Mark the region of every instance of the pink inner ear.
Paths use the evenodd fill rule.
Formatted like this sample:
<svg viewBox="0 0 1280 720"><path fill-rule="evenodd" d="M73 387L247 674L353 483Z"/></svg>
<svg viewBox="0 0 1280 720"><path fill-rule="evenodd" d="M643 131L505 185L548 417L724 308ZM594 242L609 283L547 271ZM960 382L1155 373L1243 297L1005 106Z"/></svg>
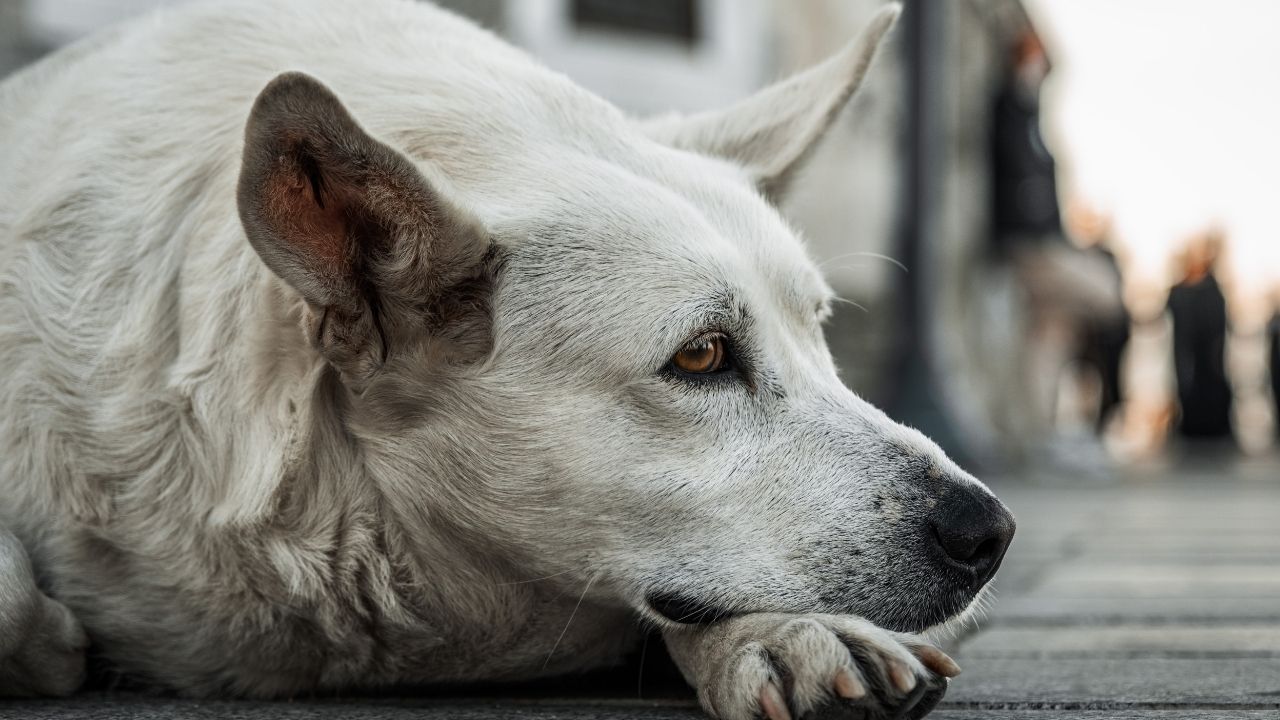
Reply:
<svg viewBox="0 0 1280 720"><path fill-rule="evenodd" d="M353 248L349 230L347 202L339 188L332 188L321 197L316 196L317 189L306 175L295 156L281 155L266 185L264 208L271 224L301 264L332 292L342 295L349 293L353 279Z"/></svg>

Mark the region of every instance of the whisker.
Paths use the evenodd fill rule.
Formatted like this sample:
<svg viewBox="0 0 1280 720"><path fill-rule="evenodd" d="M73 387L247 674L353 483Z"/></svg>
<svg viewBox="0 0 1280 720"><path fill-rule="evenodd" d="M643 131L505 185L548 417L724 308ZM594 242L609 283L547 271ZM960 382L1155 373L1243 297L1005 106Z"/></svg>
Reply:
<svg viewBox="0 0 1280 720"><path fill-rule="evenodd" d="M994 587L988 585L979 592L967 609L958 615L928 629L924 634L935 641L952 640L980 629L994 607L996 591Z"/></svg>
<svg viewBox="0 0 1280 720"><path fill-rule="evenodd" d="M568 574L574 572L573 568L564 571L541 577L515 581L508 581L495 583L495 587L518 585L539 582ZM410 588L427 587L433 587L439 584L435 581L429 580L418 582L406 582L402 585Z"/></svg>
<svg viewBox="0 0 1280 720"><path fill-rule="evenodd" d="M821 272L825 275L837 271L860 270L873 267L879 267L869 263L856 263L852 264L845 264L838 266L825 265L820 268Z"/></svg>
<svg viewBox="0 0 1280 720"><path fill-rule="evenodd" d="M700 623L704 620L708 612L714 609L709 606L704 606L701 608L696 608L678 619L677 622L684 623L696 614L699 618L694 622Z"/></svg>
<svg viewBox="0 0 1280 720"><path fill-rule="evenodd" d="M825 269L829 263L851 257L868 257L884 261L894 265L904 272L910 272L904 264L889 256L879 253L868 251L854 251L839 255L826 259L819 263L819 267Z"/></svg>
<svg viewBox="0 0 1280 720"><path fill-rule="evenodd" d="M832 302L837 302L853 306L861 310L865 313L869 313L869 309L855 301L839 296L833 296L830 298Z"/></svg>
<svg viewBox="0 0 1280 720"><path fill-rule="evenodd" d="M547 656L542 669L546 669L555 652L568 630L585 597L594 581L598 576L598 574L592 576L588 581L584 590L573 610L565 626Z"/></svg>
<svg viewBox="0 0 1280 720"><path fill-rule="evenodd" d="M652 633L645 632L642 647L639 659L639 671L637 683L637 699L642 699L642 686L644 666L646 655L648 641Z"/></svg>
<svg viewBox="0 0 1280 720"><path fill-rule="evenodd" d="M571 569L546 576L524 580L497 583L498 586L503 586L525 584L543 581L573 572L573 570Z"/></svg>

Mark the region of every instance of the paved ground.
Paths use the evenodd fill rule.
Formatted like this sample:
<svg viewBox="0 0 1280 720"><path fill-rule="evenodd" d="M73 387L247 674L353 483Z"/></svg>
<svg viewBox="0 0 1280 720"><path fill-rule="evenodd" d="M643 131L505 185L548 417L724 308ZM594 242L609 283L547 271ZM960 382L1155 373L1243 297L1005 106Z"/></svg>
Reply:
<svg viewBox="0 0 1280 720"><path fill-rule="evenodd" d="M1084 484L1067 480L1032 485L1005 483L996 488L1019 517L1019 533L997 583L998 599L987 619L948 642L964 671L932 718L939 720L991 719L1088 720L1239 718L1280 718L1280 462L1199 461L1126 472L1123 481ZM572 720L607 717L634 720L691 720L701 717L681 683L651 653L648 662L616 673L548 688L455 694L445 697L374 698L284 703L200 703L122 694L86 695L59 702L0 703L0 718L70 718L77 717L302 719L344 717L373 718Z"/></svg>
<svg viewBox="0 0 1280 720"><path fill-rule="evenodd" d="M993 717L986 709L1010 708L1020 717L1280 717L1280 467L1273 463L1198 460L1131 472L1123 483L1094 488L1068 485L1002 490L1019 519L1019 533L998 583L1000 598L981 630L959 640L956 656L966 672L954 683L938 718Z"/></svg>

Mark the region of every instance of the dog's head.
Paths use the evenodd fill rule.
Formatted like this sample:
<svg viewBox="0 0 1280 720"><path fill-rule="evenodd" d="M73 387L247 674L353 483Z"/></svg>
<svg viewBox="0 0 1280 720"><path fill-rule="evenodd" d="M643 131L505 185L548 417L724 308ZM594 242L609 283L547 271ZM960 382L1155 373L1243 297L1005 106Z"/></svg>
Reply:
<svg viewBox="0 0 1280 720"><path fill-rule="evenodd" d="M707 622L728 613L765 611L853 613L892 628L918 630L945 620L968 608L998 565L1014 529L1012 517L984 486L954 465L933 443L858 398L840 382L821 330L832 296L796 235L770 203L858 85L894 16L881 14L862 38L831 60L724 111L634 125L600 102L552 96L491 146L404 153L372 138L325 86L302 74L282 75L261 93L248 124L238 203L247 235L266 264L305 299L308 336L340 380L342 415L395 521L426 556L446 532L493 563L631 607L658 623Z"/></svg>

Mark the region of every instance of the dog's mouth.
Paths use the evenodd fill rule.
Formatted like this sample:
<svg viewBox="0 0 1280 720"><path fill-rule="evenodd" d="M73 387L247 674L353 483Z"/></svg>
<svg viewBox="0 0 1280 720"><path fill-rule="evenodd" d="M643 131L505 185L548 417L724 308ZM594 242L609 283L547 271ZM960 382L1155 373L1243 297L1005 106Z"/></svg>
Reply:
<svg viewBox="0 0 1280 720"><path fill-rule="evenodd" d="M737 612L679 593L653 592L646 596L646 603L658 614L672 622L685 625L708 625L735 616Z"/></svg>
<svg viewBox="0 0 1280 720"><path fill-rule="evenodd" d="M645 597L648 608L661 617L673 623L689 626L707 626L739 615L748 614L753 611L735 610L688 595L675 592L655 592L647 593ZM945 624L966 613L974 598L970 597L965 599L951 598L949 602L908 612L878 612L862 613L849 609L843 613L859 615L889 630L916 633ZM834 610L827 609L821 611L830 612Z"/></svg>

